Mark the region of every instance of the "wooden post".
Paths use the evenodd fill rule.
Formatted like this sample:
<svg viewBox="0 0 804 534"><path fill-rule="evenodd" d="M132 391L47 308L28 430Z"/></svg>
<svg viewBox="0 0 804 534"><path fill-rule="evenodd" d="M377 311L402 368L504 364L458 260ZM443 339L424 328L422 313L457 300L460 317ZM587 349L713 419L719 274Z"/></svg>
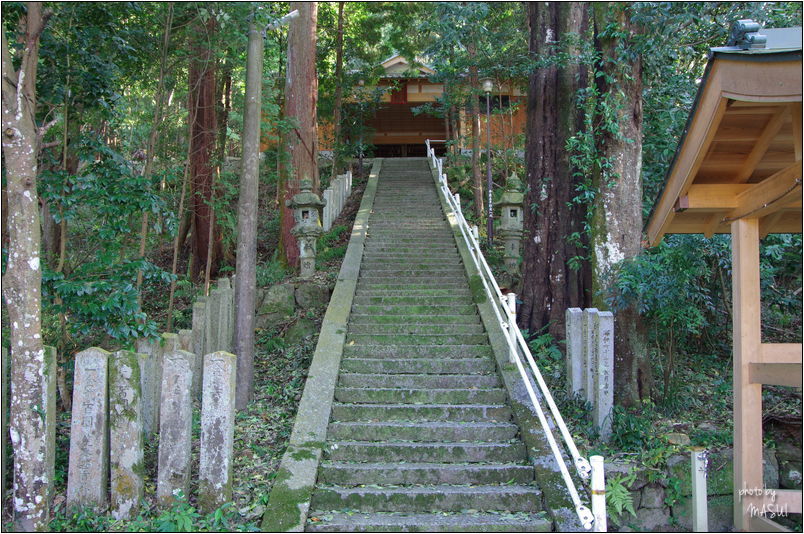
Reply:
<svg viewBox="0 0 804 534"><path fill-rule="evenodd" d="M763 483L762 401L761 384L751 383L749 369L752 361L759 361L761 337L760 316L759 233L759 219L737 219L731 224L733 273L732 278L733 306L733 370L734 418L734 523L736 531L751 530L751 522L745 501L740 494L741 490L762 489Z"/></svg>

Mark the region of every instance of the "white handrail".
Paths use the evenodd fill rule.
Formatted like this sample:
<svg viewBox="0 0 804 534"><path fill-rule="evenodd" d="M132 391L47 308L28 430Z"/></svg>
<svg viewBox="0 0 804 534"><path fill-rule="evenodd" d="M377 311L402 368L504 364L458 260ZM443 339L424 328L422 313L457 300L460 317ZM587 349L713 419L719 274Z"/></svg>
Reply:
<svg viewBox="0 0 804 534"><path fill-rule="evenodd" d="M515 314L508 297L503 295L481 250L476 227L470 228L462 212L458 193L452 194L448 186L446 176L443 172L443 159L436 157L435 152L430 146L430 140L426 140L427 154L438 173L438 180L441 191L457 220L459 230L470 251L473 262L481 275L481 280L487 295L493 304L492 308L498 321L506 335L506 339L509 349L511 363L516 365L546 436L580 520L586 530L595 527L594 531L606 531L605 512L605 499L592 498L593 512L581 502L580 497L566 465L563 456L519 355L520 351L525 359L542 396L547 403L554 421L560 432L566 447L573 460L577 474L583 479L589 479L593 469L588 460L581 456L530 351L529 347L516 323ZM601 457L595 470L597 476L592 476L593 494L598 496L604 494L603 462Z"/></svg>

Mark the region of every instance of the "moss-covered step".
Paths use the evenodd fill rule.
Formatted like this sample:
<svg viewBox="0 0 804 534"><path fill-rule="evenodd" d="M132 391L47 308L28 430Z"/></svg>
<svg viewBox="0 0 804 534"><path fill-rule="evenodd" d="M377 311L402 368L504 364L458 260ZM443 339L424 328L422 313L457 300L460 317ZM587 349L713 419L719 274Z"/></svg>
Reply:
<svg viewBox="0 0 804 534"><path fill-rule="evenodd" d="M335 392L335 398L338 402L351 403L382 403L405 404L427 403L440 404L489 404L504 403L506 399L505 391L499 388L489 389L442 389L434 390L430 389L376 388L354 388L338 387Z"/></svg>
<svg viewBox="0 0 804 534"><path fill-rule="evenodd" d="M419 387L424 388L495 387L501 384L497 374L454 374L450 375L438 374L395 374L351 373L341 370L338 381L338 386L349 387Z"/></svg>
<svg viewBox="0 0 804 534"><path fill-rule="evenodd" d="M442 440L455 442L462 441L507 441L512 439L517 435L518 427L512 423L504 422L429 421L411 422L413 421L395 422L391 421L375 422L352 421L330 423L328 431L328 439L337 440L377 441L390 440L417 441L435 441Z"/></svg>
<svg viewBox="0 0 804 534"><path fill-rule="evenodd" d="M306 530L312 532L485 532L489 533L502 532L551 532L552 523L543 512L538 514L515 513L456 513L452 514L438 513L377 513L369 514L322 511L315 510L310 513L310 520Z"/></svg>
<svg viewBox="0 0 804 534"><path fill-rule="evenodd" d="M337 510L346 508L363 512L384 511L396 511L425 512L435 510L444 511L481 510L520 511L539 512L541 493L536 487L519 485L502 486L496 485L474 486L459 486L439 485L437 486L379 487L350 488L334 486L319 486L311 501L311 508L331 509Z"/></svg>
<svg viewBox="0 0 804 534"><path fill-rule="evenodd" d="M329 442L325 450L325 456L332 461L359 462L424 462L447 463L499 463L522 462L526 459L526 451L523 443L519 441L498 443L494 442L439 442L435 443L413 442L376 442L354 441Z"/></svg>
<svg viewBox="0 0 804 534"><path fill-rule="evenodd" d="M475 358L430 359L420 358L395 359L369 358L350 358L342 360L341 372L362 373L424 374L492 374L496 368L494 362L488 358Z"/></svg>
<svg viewBox="0 0 804 534"><path fill-rule="evenodd" d="M491 421L506 422L511 420L511 412L507 405L459 405L439 404L421 405L399 404L354 404L334 403L332 409L332 421L423 421Z"/></svg>
<svg viewBox="0 0 804 534"><path fill-rule="evenodd" d="M367 296L362 295L354 297L353 303L358 305L362 304L377 305L472 305L472 300L471 295L457 296L448 295L442 296L375 296L377 295Z"/></svg>
<svg viewBox="0 0 804 534"><path fill-rule="evenodd" d="M376 296L380 297L393 296L412 296L416 297L439 296L447 296L454 297L471 296L471 291L467 288L439 288L417 289L377 290L378 289L369 290L365 288L356 289L355 297L370 296Z"/></svg>
<svg viewBox="0 0 804 534"><path fill-rule="evenodd" d="M375 357L392 358L397 357L406 359L424 356L435 358L473 358L489 356L493 354L491 347L487 344L475 345L441 345L437 346L421 345L401 345L391 346L385 345L351 344L347 343L344 347L342 355L346 358L370 358Z"/></svg>
<svg viewBox="0 0 804 534"><path fill-rule="evenodd" d="M396 315L388 316L383 316L360 314L354 313L350 315L350 329L352 325L375 325L386 324L390 325L405 324L410 324L425 325L429 324L438 325L456 325L460 324L475 325L481 325L480 315L475 314L471 315L467 314L459 315L416 315L400 316Z"/></svg>
<svg viewBox="0 0 804 534"><path fill-rule="evenodd" d="M421 335L432 335L437 334L441 335L452 334L473 334L478 335L483 334L485 328L480 324L440 324L434 323L430 324L418 323L388 324L381 324L373 323L365 324L350 322L349 327L350 334L378 334L385 335L398 334Z"/></svg>
<svg viewBox="0 0 804 534"><path fill-rule="evenodd" d="M397 315L413 315L430 314L434 315L463 314L472 315L476 313L476 305L457 305L451 306L441 305L365 305L355 304L352 308L352 312L358 314Z"/></svg>
<svg viewBox="0 0 804 534"><path fill-rule="evenodd" d="M466 289L468 284L461 280L420 280L409 282L381 280L361 280L358 284L357 289L370 291L375 290L397 290L401 291L405 290L434 289L451 289L455 288Z"/></svg>
<svg viewBox="0 0 804 534"><path fill-rule="evenodd" d="M356 345L468 345L488 343L488 337L484 334L462 334L458 333L440 334L403 334L399 333L395 334L372 334L352 333L347 334L346 342L347 344L352 342Z"/></svg>
<svg viewBox="0 0 804 534"><path fill-rule="evenodd" d="M374 251L366 249L363 260L365 262L380 262L391 263L406 262L412 259L425 259L435 261L447 261L453 263L460 262L460 257L457 250L446 250L438 249L435 251L413 250L406 252L393 253L391 252Z"/></svg>
<svg viewBox="0 0 804 534"><path fill-rule="evenodd" d="M319 483L332 484L342 486L351 486L375 484L384 485L389 484L406 485L443 484L456 485L479 484L526 484L533 481L533 466L511 463L496 463L492 464L466 463L447 464L443 463L359 463L335 461L326 461L321 463L318 479Z"/></svg>

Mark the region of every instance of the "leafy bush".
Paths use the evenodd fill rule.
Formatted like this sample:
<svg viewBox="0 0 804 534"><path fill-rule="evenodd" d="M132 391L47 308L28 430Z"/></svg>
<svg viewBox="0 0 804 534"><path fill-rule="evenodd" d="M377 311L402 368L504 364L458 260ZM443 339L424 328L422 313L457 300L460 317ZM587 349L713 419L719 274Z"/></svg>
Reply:
<svg viewBox="0 0 804 534"><path fill-rule="evenodd" d="M258 263L256 269L256 278L258 287L267 287L277 283L284 279L287 275L287 272L278 257L277 251L275 251L272 257L268 262Z"/></svg>

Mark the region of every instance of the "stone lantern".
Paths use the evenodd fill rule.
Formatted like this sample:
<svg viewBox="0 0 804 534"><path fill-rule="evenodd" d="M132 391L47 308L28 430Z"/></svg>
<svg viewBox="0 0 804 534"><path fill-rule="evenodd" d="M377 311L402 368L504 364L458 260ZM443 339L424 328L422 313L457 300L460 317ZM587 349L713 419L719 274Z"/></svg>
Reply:
<svg viewBox="0 0 804 534"><path fill-rule="evenodd" d="M524 193L520 191L523 185L515 173L508 177L504 193L496 204L501 210L500 236L503 240L505 249L504 260L508 272L513 274L517 272L520 253L520 241L523 235L524 215Z"/></svg>
<svg viewBox="0 0 804 534"><path fill-rule="evenodd" d="M319 215L321 208L326 205L326 200L322 201L319 196L312 192L312 181L308 178L303 178L300 183L300 192L292 197L292 199L286 201L286 206L294 210L295 225L291 230L291 234L298 238L300 253L300 277L304 279L310 279L315 272L316 241L323 232Z"/></svg>

